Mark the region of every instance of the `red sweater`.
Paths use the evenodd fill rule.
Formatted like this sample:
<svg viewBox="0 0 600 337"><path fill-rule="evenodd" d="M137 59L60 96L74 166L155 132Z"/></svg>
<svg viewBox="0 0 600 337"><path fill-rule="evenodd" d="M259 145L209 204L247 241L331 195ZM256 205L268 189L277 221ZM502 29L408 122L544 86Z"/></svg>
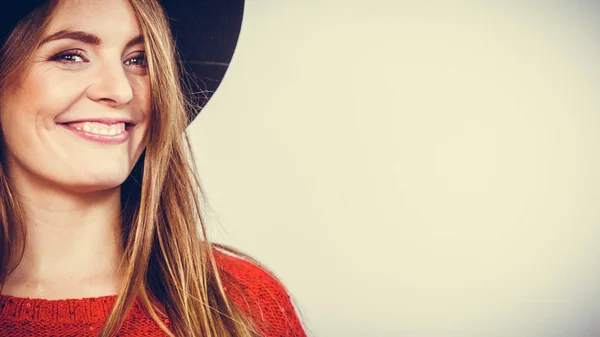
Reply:
<svg viewBox="0 0 600 337"><path fill-rule="evenodd" d="M0 336L12 336L17 337L34 336L39 337L96 336L108 316L117 296L109 296L93 298L57 300L31 299L0 295ZM271 275L259 267L242 259L216 252L215 256L221 270L225 289L231 301L248 315L266 337L302 337L306 336L289 296L281 284ZM117 336L122 337L130 336L145 337L166 336L138 302L135 302ZM165 320L169 327L169 321Z"/></svg>

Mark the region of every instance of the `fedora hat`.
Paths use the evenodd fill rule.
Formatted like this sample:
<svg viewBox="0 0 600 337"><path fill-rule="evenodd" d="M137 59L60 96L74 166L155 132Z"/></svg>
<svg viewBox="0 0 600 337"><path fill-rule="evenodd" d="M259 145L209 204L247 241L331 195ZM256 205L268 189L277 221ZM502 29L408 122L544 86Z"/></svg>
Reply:
<svg viewBox="0 0 600 337"><path fill-rule="evenodd" d="M186 77L182 77L188 86L187 96L196 106L204 107L221 82L225 74L233 55L241 28L244 6L244 0L159 0L165 10L169 19L174 39L184 67ZM9 35L19 22L36 8L44 4L47 0L20 0L2 8L0 12L0 47L3 47ZM197 116L193 114L190 118L189 123Z"/></svg>

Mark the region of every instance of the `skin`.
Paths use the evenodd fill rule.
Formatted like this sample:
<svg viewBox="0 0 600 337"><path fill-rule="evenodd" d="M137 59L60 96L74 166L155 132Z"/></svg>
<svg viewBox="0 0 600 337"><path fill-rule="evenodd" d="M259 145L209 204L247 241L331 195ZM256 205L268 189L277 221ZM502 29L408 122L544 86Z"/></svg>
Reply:
<svg viewBox="0 0 600 337"><path fill-rule="evenodd" d="M77 1L63 1L43 38L65 29L93 34L102 41L98 44L66 38L46 42L35 52L33 62L16 85L8 93L0 104L0 119L7 149L6 163L10 183L19 199L23 201L27 216L27 244L23 260L6 281L2 294L23 297L54 299L93 297L116 294L120 285L118 263L122 255L120 241L120 188L145 148L150 108L150 85L143 54L144 47L143 40L133 41L142 34L130 4L123 0L81 0ZM84 139L61 124L87 118L128 118L136 124L127 130L130 134L127 141L121 144L104 144ZM81 55L72 55L76 49Z"/></svg>

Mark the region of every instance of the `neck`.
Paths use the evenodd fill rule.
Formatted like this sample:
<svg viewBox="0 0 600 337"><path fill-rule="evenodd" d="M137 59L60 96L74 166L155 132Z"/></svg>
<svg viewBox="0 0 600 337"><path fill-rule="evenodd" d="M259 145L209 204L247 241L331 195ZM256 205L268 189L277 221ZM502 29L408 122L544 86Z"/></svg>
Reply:
<svg viewBox="0 0 600 337"><path fill-rule="evenodd" d="M120 229L120 189L116 188L94 192L74 193L49 188L37 189L29 188L25 189L20 186L15 189L26 216L25 224L27 233L24 255L18 267L7 277L2 293L6 295L47 299L92 297L108 295L118 292L120 275L118 266L123 254Z"/></svg>

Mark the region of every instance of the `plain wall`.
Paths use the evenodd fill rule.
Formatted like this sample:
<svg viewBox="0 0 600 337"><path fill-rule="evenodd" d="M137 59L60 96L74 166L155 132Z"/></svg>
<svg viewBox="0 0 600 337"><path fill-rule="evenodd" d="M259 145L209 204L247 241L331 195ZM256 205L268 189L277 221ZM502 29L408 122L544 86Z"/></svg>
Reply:
<svg viewBox="0 0 600 337"><path fill-rule="evenodd" d="M272 269L293 295L312 336L327 337L455 336L572 337L593 335L599 302L600 180L600 71L599 6L592 1L534 2L486 1L468 2L434 1L248 0L238 48L220 89L189 129L210 206L210 228L214 239L248 252Z"/></svg>

